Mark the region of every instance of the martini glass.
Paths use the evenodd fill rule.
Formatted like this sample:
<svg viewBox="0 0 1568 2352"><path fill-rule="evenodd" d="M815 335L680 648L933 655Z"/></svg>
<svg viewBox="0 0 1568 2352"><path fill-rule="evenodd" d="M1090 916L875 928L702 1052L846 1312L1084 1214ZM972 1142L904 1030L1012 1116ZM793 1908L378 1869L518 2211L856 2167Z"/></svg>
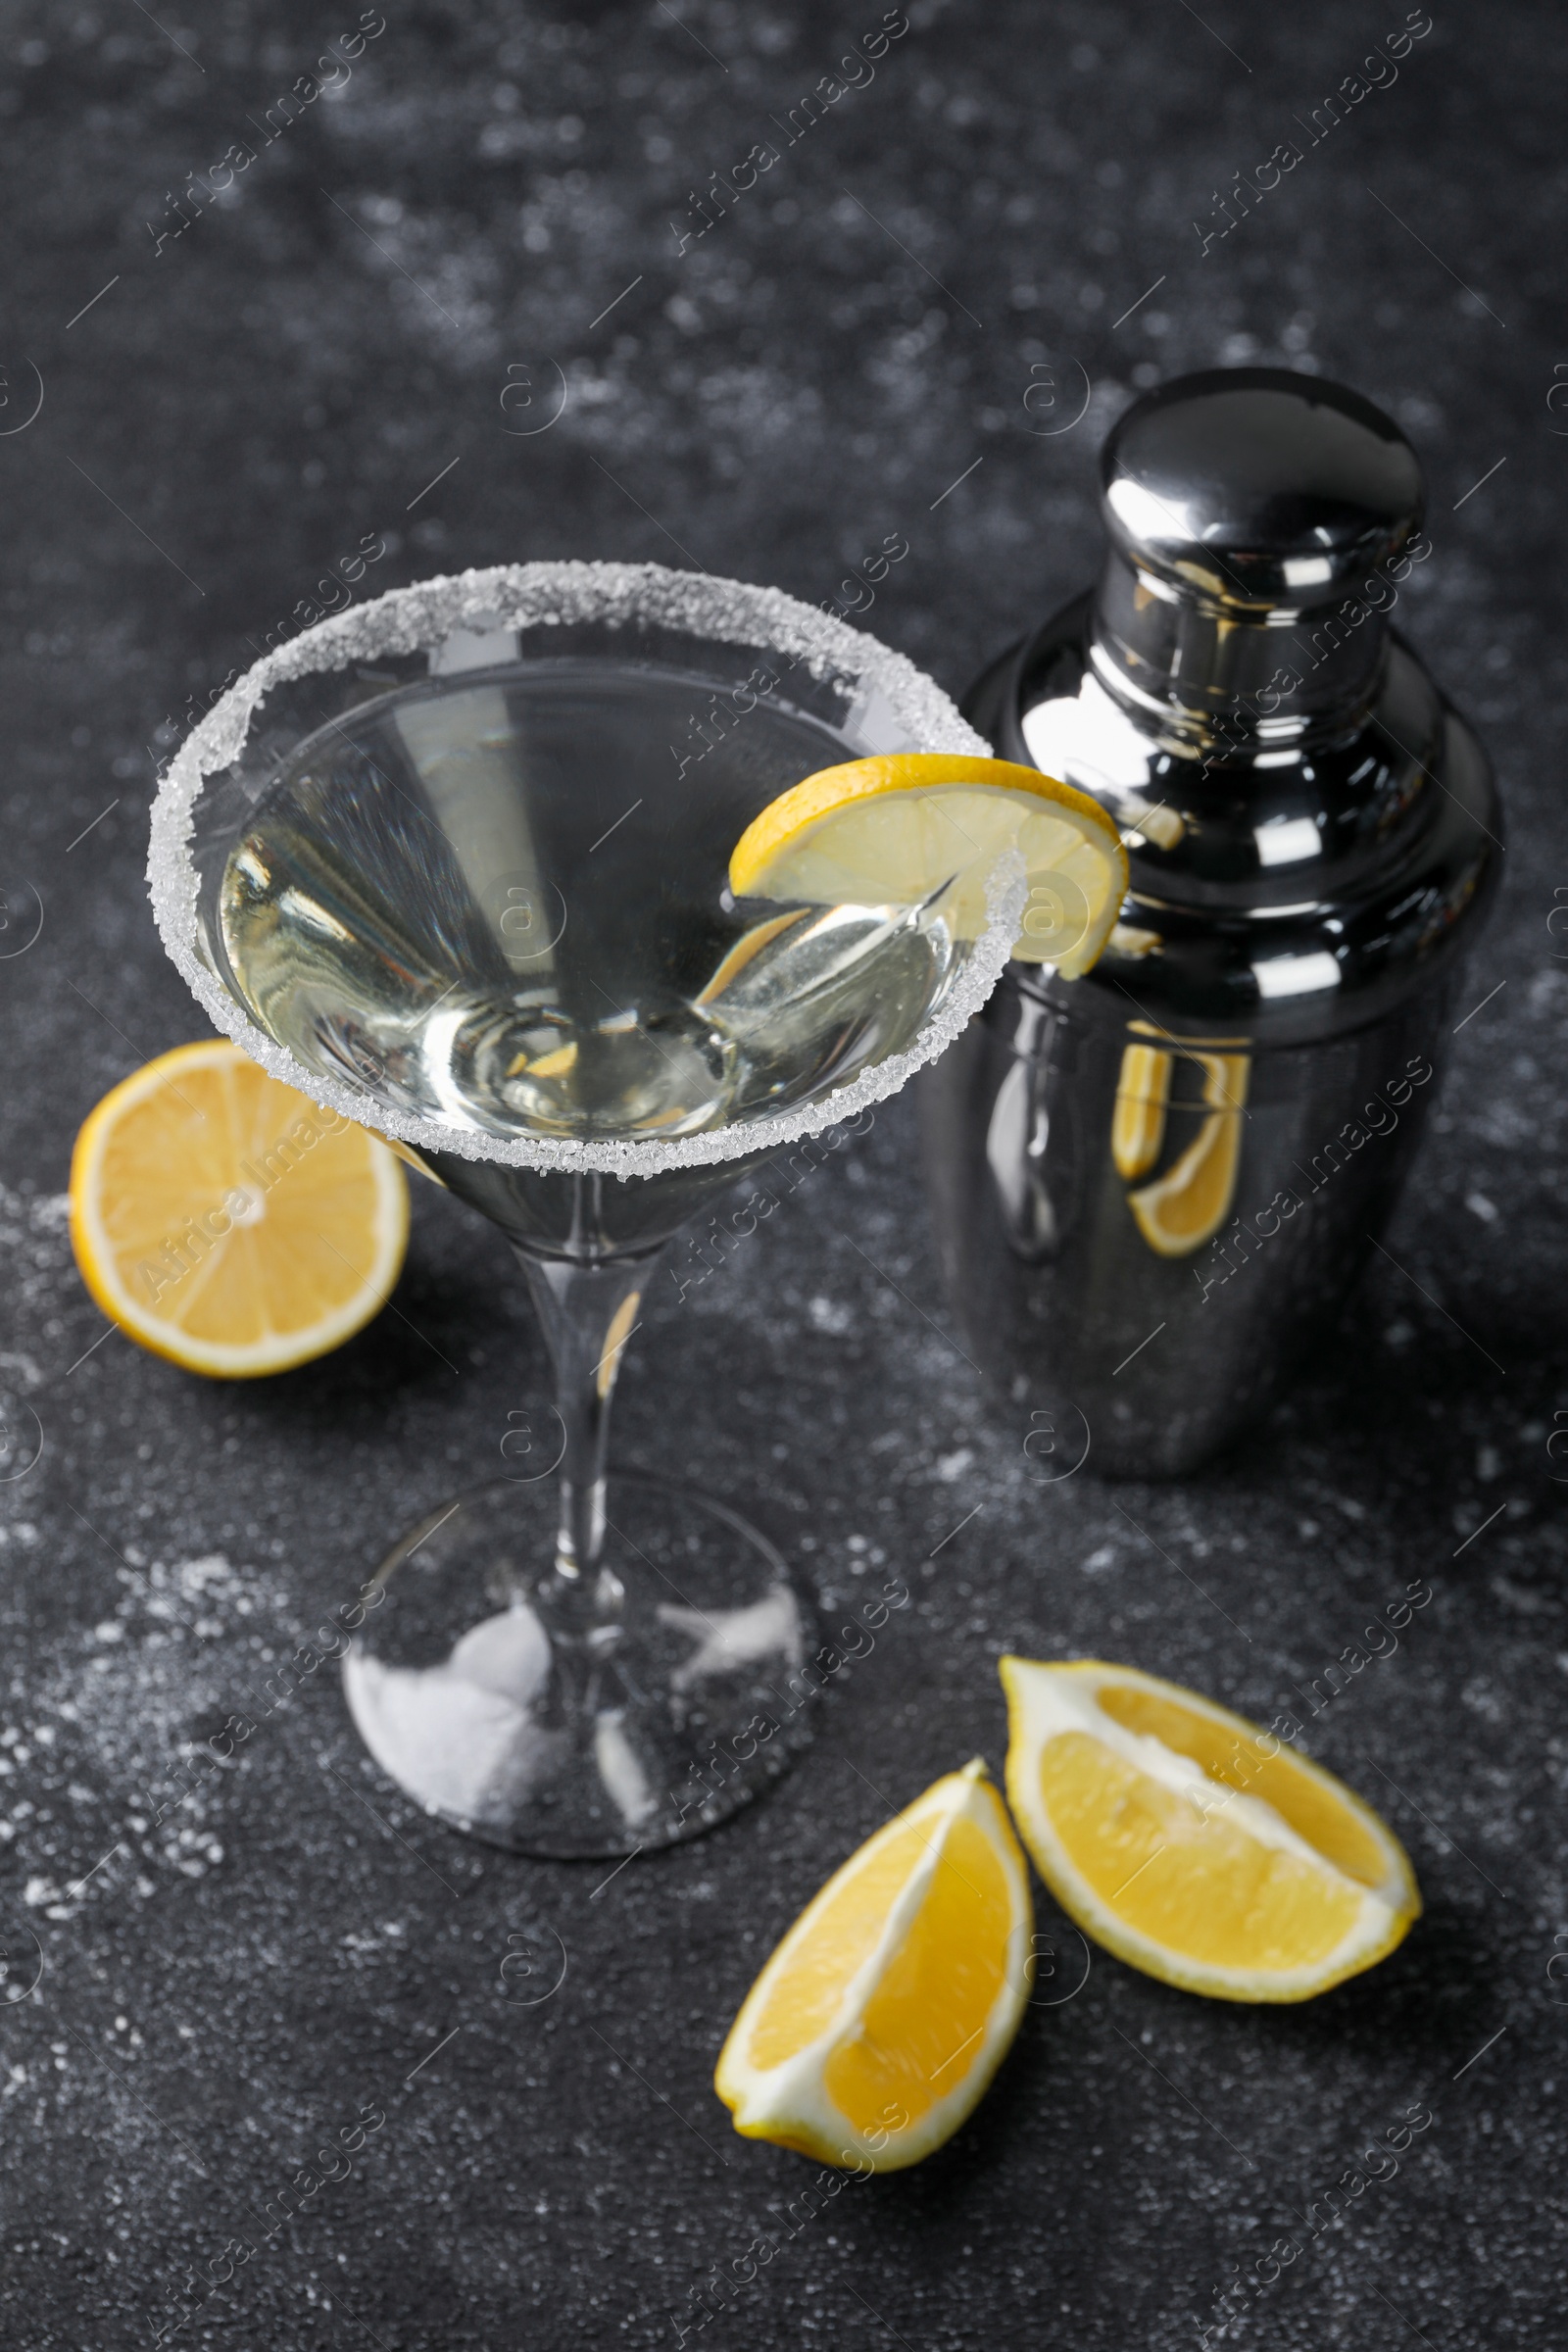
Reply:
<svg viewBox="0 0 1568 2352"><path fill-rule="evenodd" d="M150 883L164 941L214 1022L283 1082L373 1130L500 1228L522 1265L554 1361L556 1404L502 1437L503 1478L436 1503L376 1570L343 1671L348 1707L376 1763L426 1809L492 1843L547 1856L628 1854L686 1839L726 1817L788 1764L838 1658L781 1551L736 1510L686 1482L606 1468L614 1378L673 1236L784 1149L820 1156L956 1034L1001 974L1022 902L1021 869L993 876L990 925L978 942L955 939L938 908L737 904L727 889L728 855L751 818L808 773L875 752L986 750L940 691L900 655L779 592L644 565L535 564L426 581L322 622L257 663L218 703L170 764L154 813ZM729 1233L752 1231L774 1198L754 1182Z"/></svg>

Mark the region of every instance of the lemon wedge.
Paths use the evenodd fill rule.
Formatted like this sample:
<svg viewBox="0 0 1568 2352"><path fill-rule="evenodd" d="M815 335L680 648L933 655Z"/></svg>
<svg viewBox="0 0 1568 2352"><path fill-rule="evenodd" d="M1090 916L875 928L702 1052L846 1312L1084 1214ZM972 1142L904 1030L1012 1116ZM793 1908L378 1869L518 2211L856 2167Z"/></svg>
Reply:
<svg viewBox="0 0 1568 2352"><path fill-rule="evenodd" d="M960 940L980 939L987 925L986 882L1001 857L1015 850L1025 862L1029 891L1013 955L1021 960L1052 963L1066 978L1091 966L1115 924L1127 884L1127 858L1114 822L1093 798L1030 767L995 760L940 755L899 754L857 760L821 770L778 797L749 826L732 853L728 881L733 896L815 905L936 906Z"/></svg>
<svg viewBox="0 0 1568 2352"><path fill-rule="evenodd" d="M340 1345L377 1313L401 1270L409 1222L407 1184L392 1152L379 1139L274 1080L226 1039L173 1049L131 1075L102 1100L79 1130L71 1171L71 1231L77 1263L87 1288L105 1314L139 1344L191 1371L225 1378L259 1377L302 1364Z"/></svg>
<svg viewBox="0 0 1568 2352"><path fill-rule="evenodd" d="M1288 2002L1305 1999L1377 1963L1398 1944L1422 1907L1410 1861L1383 1821L1334 1776L1250 1722L1192 1691L1132 1668L1096 1661L1047 1665L1010 1657L1000 1662L1011 1722L1005 1785L1013 1815L1040 1874L1076 1924L1120 1958L1171 1985L1241 2002Z"/></svg>
<svg viewBox="0 0 1568 2352"><path fill-rule="evenodd" d="M822 1887L771 1955L737 2015L718 2061L714 2084L741 2134L776 2142L828 2165L880 2172L904 2169L940 2147L973 2112L1013 2037L1028 1998L1032 1919L1026 1865L997 1791L979 1759L943 1778L870 1838Z"/></svg>

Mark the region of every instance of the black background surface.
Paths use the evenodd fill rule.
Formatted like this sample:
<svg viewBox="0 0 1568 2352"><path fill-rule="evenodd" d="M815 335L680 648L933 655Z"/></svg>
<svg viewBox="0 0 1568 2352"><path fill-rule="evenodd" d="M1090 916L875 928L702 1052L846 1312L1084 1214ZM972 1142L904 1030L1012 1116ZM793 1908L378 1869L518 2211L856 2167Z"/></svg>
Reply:
<svg viewBox="0 0 1568 2352"><path fill-rule="evenodd" d="M42 1458L0 1487L0 1902L12 1973L0 2032L6 2343L108 2352L152 2343L179 2292L364 2105L385 2117L353 2165L189 2318L176 2341L283 2351L672 2344L691 2288L762 2236L778 2250L705 2345L1172 2347L1197 2343L1213 2298L1415 2102L1433 2124L1237 2321L1225 2342L1285 2348L1560 2344L1564 1890L1562 1536L1549 1442L1564 1388L1559 1049L1568 951L1558 743L1567 420L1560 22L1546 7L1455 10L1223 241L1212 192L1260 163L1405 15L1401 7L909 5L910 31L706 237L679 251L691 188L742 160L881 13L713 1L595 9L393 1L340 96L320 99L176 239L166 194L218 163L357 15L317 5L13 0L0 24L4 169L3 709L4 1332L0 1373L42 1429ZM821 598L890 531L910 542L865 620L952 688L1096 569L1095 449L1135 388L1188 368L1248 359L1344 376L1398 416L1429 466L1434 560L1411 578L1403 623L1496 757L1511 826L1501 908L1476 952L1436 1130L1378 1270L1291 1400L1242 1452L1185 1489L1038 1484L1018 1428L945 1336L906 1103L897 1102L684 1303L655 1303L621 1381L618 1450L748 1503L836 1600L896 1573L917 1596L829 1702L815 1748L768 1802L711 1838L621 1872L509 1861L417 1817L362 1756L327 1670L161 1826L169 1774L435 1498L496 1470L508 1413L544 1394L543 1347L496 1235L424 1186L396 1309L315 1368L241 1388L196 1381L107 1331L72 1267L62 1200L75 1127L113 1081L206 1026L156 941L141 878L154 769L179 724L367 532L388 546L359 593L471 564L570 554L692 563ZM911 2174L856 2186L791 2235L801 2161L734 2138L709 2085L718 2040L761 1957L833 1863L942 1770L1004 1745L996 1655L1113 1654L1268 1718L1416 1578L1434 1600L1313 1727L1312 1747L1386 1809L1417 1861L1427 1917L1386 1966L1304 2008L1255 2011L1185 1997L1099 1956L1076 1997L1033 2010L992 2095L949 2149ZM533 2007L505 1997L508 1938L550 1930L567 1954L566 1981Z"/></svg>

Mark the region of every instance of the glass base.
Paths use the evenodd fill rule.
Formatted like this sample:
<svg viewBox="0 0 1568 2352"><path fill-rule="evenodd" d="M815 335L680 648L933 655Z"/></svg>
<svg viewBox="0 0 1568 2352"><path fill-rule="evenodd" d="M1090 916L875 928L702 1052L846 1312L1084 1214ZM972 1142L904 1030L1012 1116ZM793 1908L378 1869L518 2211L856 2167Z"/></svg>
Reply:
<svg viewBox="0 0 1568 2352"><path fill-rule="evenodd" d="M558 1495L554 1480L494 1482L433 1511L399 1543L376 1573L364 1622L342 1662L345 1695L357 1728L376 1762L416 1803L461 1831L513 1851L548 1858L627 1856L693 1838L726 1819L783 1772L810 1737L807 1719L820 1680L803 1671L816 1644L814 1612L777 1550L737 1513L699 1491L639 1472L609 1477L604 1557L591 1592L565 1585L555 1571Z"/></svg>

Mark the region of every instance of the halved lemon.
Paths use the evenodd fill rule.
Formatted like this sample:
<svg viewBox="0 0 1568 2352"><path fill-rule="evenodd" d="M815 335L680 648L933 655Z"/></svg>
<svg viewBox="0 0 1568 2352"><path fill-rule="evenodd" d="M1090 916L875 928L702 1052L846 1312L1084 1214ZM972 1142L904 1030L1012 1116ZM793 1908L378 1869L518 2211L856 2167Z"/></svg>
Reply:
<svg viewBox="0 0 1568 2352"><path fill-rule="evenodd" d="M377 1313L401 1269L408 1234L407 1183L390 1149L378 1139L273 1079L227 1040L211 1040L167 1052L120 1084L94 1108L78 1134L71 1171L71 1232L82 1279L105 1314L141 1345L189 1370L228 1378L261 1376L302 1364L339 1346Z"/></svg>
<svg viewBox="0 0 1568 2352"><path fill-rule="evenodd" d="M995 760L940 755L899 754L857 760L821 770L778 797L746 829L730 858L729 884L733 896L819 905L919 906L934 899L960 940L977 940L987 927L987 880L1004 854L1016 849L1027 867L1028 895L1013 955L1024 961L1051 962L1065 977L1077 976L1094 962L1114 925L1127 885L1127 858L1114 822L1093 798L1030 767Z"/></svg>
<svg viewBox="0 0 1568 2352"><path fill-rule="evenodd" d="M718 2061L714 2085L742 2134L775 2142L828 2165L883 2172L906 2168L940 2147L973 2112L1013 2037L1028 1998L1032 1919L1026 1865L997 1791L978 1759L940 1780L869 1838L824 1886L772 1953L737 2016Z"/></svg>
<svg viewBox="0 0 1568 2352"><path fill-rule="evenodd" d="M1060 1904L1085 1932L1129 1964L1174 1986L1243 2002L1291 2002L1307 1998L1371 1966L1398 1945L1422 1906L1409 1857L1381 1819L1334 1776L1245 1719L1183 1688L1132 1668L1096 1661L1048 1665L1008 1656L1000 1663L1011 1720L1006 1784L1011 1810L1038 1869Z"/></svg>

